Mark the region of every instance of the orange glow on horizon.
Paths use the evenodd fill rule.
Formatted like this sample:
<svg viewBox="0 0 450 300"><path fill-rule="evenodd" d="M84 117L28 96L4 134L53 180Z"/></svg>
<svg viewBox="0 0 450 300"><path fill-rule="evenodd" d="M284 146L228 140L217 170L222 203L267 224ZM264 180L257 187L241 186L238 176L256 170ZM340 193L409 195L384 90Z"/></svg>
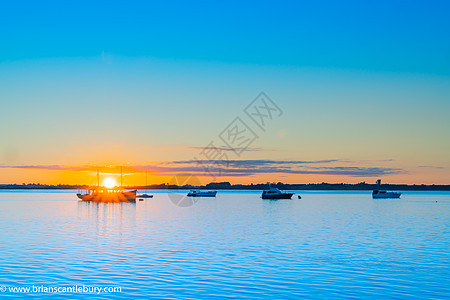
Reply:
<svg viewBox="0 0 450 300"><path fill-rule="evenodd" d="M436 169L428 168L411 168L409 173L401 174L395 174L373 177L359 177L339 175L307 174L293 174L275 173L259 174L251 176L227 176L214 178L203 174L193 175L196 181L203 185L212 182L229 182L232 184L244 184L274 182L281 182L289 184L301 183L319 183L323 182L332 183L358 183L364 181L368 183L375 183L376 179L381 178L385 183L400 184L450 184L450 178L446 168L440 168ZM14 168L2 168L0 171L0 184L29 184L36 183L54 185L62 184L77 185L89 185L93 186L97 185L97 171L55 170ZM137 171L124 170L123 177L123 186L143 186L147 183L149 185L168 183L173 184L174 179L174 175L154 172L148 172L147 176L144 172ZM100 169L100 181L106 188L105 181L108 177L114 180L114 185L117 186L120 169L116 168L109 169L105 167Z"/></svg>

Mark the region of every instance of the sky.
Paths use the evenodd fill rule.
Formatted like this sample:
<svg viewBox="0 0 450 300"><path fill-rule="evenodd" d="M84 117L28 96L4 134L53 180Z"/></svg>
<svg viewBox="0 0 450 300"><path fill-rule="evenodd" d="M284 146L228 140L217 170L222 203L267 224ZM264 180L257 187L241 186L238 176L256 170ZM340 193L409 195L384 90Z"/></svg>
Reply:
<svg viewBox="0 0 450 300"><path fill-rule="evenodd" d="M221 3L202 1L95 1L12 1L0 5L0 183L95 184L97 168L103 177L111 176L119 180L120 166L124 171L124 185L145 184L147 171L149 183L168 183L180 176L206 183L213 181L229 181L233 183L270 182L300 183L315 182L374 182L379 178L389 183L450 184L450 34L450 3L445 1L228 1ZM223 140L237 119L253 132L255 138L243 150ZM265 100L279 108L265 119L264 129L245 110L261 102L261 91ZM212 162L205 154L205 148L221 154Z"/></svg>

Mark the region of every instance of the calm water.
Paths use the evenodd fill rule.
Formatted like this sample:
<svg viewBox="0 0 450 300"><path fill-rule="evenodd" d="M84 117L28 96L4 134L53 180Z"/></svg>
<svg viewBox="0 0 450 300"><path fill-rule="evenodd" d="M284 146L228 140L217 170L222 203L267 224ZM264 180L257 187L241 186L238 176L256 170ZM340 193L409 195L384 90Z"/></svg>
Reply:
<svg viewBox="0 0 450 300"><path fill-rule="evenodd" d="M450 192L405 192L401 200L372 200L369 192L301 192L302 199L270 201L260 199L258 192L219 192L217 199L201 199L191 207L181 208L174 205L164 191L154 191L155 198L133 204L98 204L77 202L73 191L2 191L0 195L0 284L6 287L33 285L60 285L119 286L123 291L112 295L117 298L144 297L188 299L211 298L269 298L276 299L306 297L311 298L378 298L441 299L450 297ZM76 294L77 298L111 299L111 294L89 295ZM1 295L23 298L25 294L13 294L6 292ZM27 294L31 297L42 298L42 294Z"/></svg>

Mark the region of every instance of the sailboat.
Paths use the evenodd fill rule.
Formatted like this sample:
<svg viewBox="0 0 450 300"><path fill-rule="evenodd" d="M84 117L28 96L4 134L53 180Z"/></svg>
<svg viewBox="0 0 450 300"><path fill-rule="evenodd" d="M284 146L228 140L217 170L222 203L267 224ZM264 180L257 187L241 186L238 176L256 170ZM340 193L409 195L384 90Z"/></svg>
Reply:
<svg viewBox="0 0 450 300"><path fill-rule="evenodd" d="M77 196L81 201L94 202L136 202L136 190L124 191L122 187L122 168L121 171L121 186L110 189L100 186L99 174L99 170L97 168L97 186L88 188L84 190L80 190L77 194Z"/></svg>
<svg viewBox="0 0 450 300"><path fill-rule="evenodd" d="M153 195L150 195L146 193L142 193L144 194L137 195L137 198L153 198ZM145 186L147 187L147 171L146 174L146 182Z"/></svg>

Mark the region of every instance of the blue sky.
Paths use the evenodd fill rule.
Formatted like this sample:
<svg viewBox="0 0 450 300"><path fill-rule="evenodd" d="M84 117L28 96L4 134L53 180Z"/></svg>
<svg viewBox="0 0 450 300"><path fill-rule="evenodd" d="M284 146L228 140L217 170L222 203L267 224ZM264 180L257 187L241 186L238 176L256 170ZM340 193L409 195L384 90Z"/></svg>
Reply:
<svg viewBox="0 0 450 300"><path fill-rule="evenodd" d="M450 7L448 1L269 1L228 1L221 3L206 1L166 1L159 3L140 1L76 1L71 2L51 1L13 1L3 4L0 13L1 41L0 62L28 59L66 57L91 57L103 52L129 57L141 56L171 59L210 61L232 63L248 63L264 65L280 65L423 73L449 75L450 69L450 44L448 36L450 25L448 14Z"/></svg>
<svg viewBox="0 0 450 300"><path fill-rule="evenodd" d="M388 179L394 182L450 182L449 140L450 80L450 4L446 1L305 1L247 2L229 1L225 3L168 1L163 3L129 1L77 2L44 1L36 2L17 1L2 4L0 11L0 101L6 114L0 121L0 162L2 166L69 165L112 164L150 165L154 162L174 162L192 159L195 154L187 149L206 146L260 92L264 91L282 107L285 113L253 146L263 150L250 152L242 159L260 161L333 161L333 165L321 166L328 172L313 171L313 177L286 175L291 182L374 180L364 177L364 170L396 170ZM49 182L67 181L69 177L18 173L3 167L0 171L0 182L48 178ZM344 175L362 167L361 178L353 179ZM252 177L251 181L266 180L270 174L265 177ZM343 177L329 177L337 169Z"/></svg>

